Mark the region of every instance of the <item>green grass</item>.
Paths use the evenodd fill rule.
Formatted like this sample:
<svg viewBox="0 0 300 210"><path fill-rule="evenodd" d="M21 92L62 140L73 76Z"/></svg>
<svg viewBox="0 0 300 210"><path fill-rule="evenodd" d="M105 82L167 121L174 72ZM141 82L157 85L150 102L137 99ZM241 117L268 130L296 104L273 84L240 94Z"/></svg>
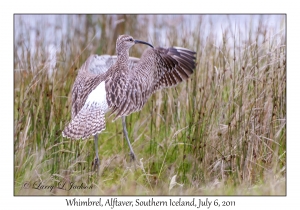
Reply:
<svg viewBox="0 0 300 210"><path fill-rule="evenodd" d="M202 16L190 18L186 16L145 16L133 15L103 16L83 15L63 17L57 16L54 26L55 36L60 37L59 50L56 54L56 64L52 76L48 74L49 64L47 50L47 33L44 24L37 24L33 30L23 21L24 17L15 16L15 25L20 33L15 33L14 76L14 165L15 195L205 195L286 195L286 51L285 20L283 16L278 32L262 16L257 27L248 22L243 30L228 18L228 26L222 29L222 34L218 33L214 24L209 22L208 17ZM142 110L127 117L127 128L137 159L135 163L130 162L128 146L122 132L121 120L112 122L113 117L107 118L106 130L99 135L99 154L101 161L99 175L92 170L92 163L95 156L93 138L83 141L76 141L63 138L61 133L71 116L71 89L79 68L90 54L114 54L115 42L118 35L127 33L140 40L148 41L155 46L179 46L188 48L197 52L197 66L192 78L174 88L163 90L154 94ZM41 183L46 186L62 184L65 182L68 187L72 181L77 185L92 186L92 189L53 190L45 189L34 189ZM137 45L131 49L131 56L140 56L145 48ZM32 31L39 37L32 50L28 45ZM63 33L60 27L61 20L67 20L68 33ZM115 17L125 20L115 26ZM188 20L186 25L175 22ZM147 24L151 24L152 30L148 31ZM161 34L165 34L166 40L160 38Z"/></svg>

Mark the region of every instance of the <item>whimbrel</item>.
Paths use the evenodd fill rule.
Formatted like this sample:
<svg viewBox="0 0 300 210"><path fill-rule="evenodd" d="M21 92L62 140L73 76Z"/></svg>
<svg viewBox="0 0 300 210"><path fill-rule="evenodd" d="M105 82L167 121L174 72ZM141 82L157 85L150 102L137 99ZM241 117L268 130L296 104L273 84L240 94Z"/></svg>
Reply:
<svg viewBox="0 0 300 210"><path fill-rule="evenodd" d="M141 110L148 99L154 92L163 88L174 86L190 77L195 67L195 52L184 48L176 47L165 48L159 47L155 48L147 42L136 40L132 37L128 35L120 35L116 42L116 48L117 56L105 56L91 55L82 66L79 71L72 89L72 117L71 121L65 128L62 133L64 137L75 139L85 139L93 134L94 138L96 157L94 163L97 167L99 163L98 150L98 134L105 129L105 113L111 110L111 114L115 114L114 120L122 116L123 132L128 143L130 150L131 159L135 160L135 155L129 140L126 127L125 116L137 111ZM140 59L129 57L129 48L138 43L150 46L142 55Z"/></svg>

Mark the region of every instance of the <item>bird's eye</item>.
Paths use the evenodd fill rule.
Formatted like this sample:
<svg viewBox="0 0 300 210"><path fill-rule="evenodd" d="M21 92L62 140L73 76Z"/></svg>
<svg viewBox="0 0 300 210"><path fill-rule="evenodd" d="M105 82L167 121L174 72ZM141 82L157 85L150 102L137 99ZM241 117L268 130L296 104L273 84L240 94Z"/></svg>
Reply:
<svg viewBox="0 0 300 210"><path fill-rule="evenodd" d="M131 39L130 37L129 41L133 41L132 37Z"/></svg>

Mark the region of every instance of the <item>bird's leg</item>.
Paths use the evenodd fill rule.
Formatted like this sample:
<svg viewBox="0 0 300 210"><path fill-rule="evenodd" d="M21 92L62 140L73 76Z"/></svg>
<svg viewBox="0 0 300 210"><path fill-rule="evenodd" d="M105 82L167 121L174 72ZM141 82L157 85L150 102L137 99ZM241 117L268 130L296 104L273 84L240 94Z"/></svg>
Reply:
<svg viewBox="0 0 300 210"><path fill-rule="evenodd" d="M94 160L94 171L98 170L96 171L98 171L99 167L99 162L100 162L98 154L98 134L94 135L95 150L96 156Z"/></svg>
<svg viewBox="0 0 300 210"><path fill-rule="evenodd" d="M133 162L136 158L134 152L130 143L130 141L128 137L128 134L126 126L125 116L122 116L122 119L123 131L129 147L130 149L130 155L132 161L133 159Z"/></svg>

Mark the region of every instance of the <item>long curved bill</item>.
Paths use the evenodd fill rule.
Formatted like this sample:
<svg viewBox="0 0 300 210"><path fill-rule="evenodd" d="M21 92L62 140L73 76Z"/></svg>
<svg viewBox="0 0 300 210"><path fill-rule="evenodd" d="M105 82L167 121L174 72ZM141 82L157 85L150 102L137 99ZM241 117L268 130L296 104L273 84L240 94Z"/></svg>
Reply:
<svg viewBox="0 0 300 210"><path fill-rule="evenodd" d="M147 45L153 48L154 48L152 45L146 42L138 40L133 41L136 43L134 44L138 43Z"/></svg>

